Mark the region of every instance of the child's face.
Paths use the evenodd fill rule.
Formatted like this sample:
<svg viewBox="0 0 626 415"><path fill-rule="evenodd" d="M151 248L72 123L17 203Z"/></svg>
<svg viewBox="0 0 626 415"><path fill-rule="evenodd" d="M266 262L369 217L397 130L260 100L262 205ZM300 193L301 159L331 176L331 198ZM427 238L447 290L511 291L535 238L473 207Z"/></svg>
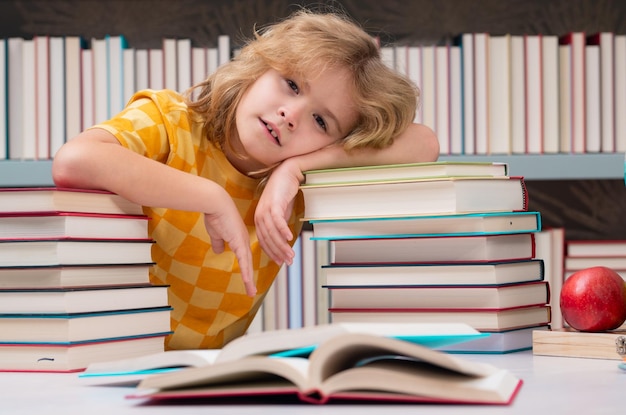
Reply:
<svg viewBox="0 0 626 415"><path fill-rule="evenodd" d="M236 111L236 125L241 146L238 150L249 156L244 160L229 157L230 161L241 171L247 172L270 166L291 157L316 151L345 137L353 128L358 115L352 99L349 74L348 70L341 68L332 68L324 71L318 76L310 80L285 77L275 70L269 70L250 86L242 98Z"/></svg>

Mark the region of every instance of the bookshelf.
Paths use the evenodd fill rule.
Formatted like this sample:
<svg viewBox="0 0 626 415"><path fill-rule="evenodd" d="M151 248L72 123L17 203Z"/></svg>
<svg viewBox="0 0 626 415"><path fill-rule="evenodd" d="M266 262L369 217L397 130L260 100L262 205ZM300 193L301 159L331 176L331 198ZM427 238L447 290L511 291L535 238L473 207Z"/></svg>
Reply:
<svg viewBox="0 0 626 415"><path fill-rule="evenodd" d="M441 156L439 160L454 161L477 161L504 162L509 165L510 175L517 176L523 176L528 180L576 180L599 179L626 179L626 161L624 153L595 153L593 154L549 154L535 155L529 154L477 156L447 155ZM23 161L9 160L0 161L0 187L20 187L49 186L53 185L51 174L52 160L27 160Z"/></svg>

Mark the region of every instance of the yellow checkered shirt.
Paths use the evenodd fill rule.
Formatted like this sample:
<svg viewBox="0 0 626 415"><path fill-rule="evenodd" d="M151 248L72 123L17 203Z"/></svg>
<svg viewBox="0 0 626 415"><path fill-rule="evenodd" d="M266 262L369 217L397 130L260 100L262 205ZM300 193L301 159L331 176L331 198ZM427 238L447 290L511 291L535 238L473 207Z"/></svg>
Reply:
<svg viewBox="0 0 626 415"><path fill-rule="evenodd" d="M231 195L249 231L253 259L254 273L258 294L253 299L246 295L235 254L228 249L219 256L212 251L210 240L205 228L202 214L155 207L144 207L145 213L152 218L149 225L150 235L156 242L151 252L155 264L150 275L152 283L169 285L169 300L173 310L171 317L173 334L166 339L166 349L219 348L231 340L244 334L258 310L263 299L279 270L279 266L262 251L254 228L254 214L259 198L258 181L242 174L229 163L224 154L207 139L199 115L188 109L181 96L173 91L144 90L135 94L125 109L113 118L94 127L104 129L115 135L122 145L138 153L182 171L209 179L219 184ZM289 222L294 235L299 235L304 205L300 194Z"/></svg>

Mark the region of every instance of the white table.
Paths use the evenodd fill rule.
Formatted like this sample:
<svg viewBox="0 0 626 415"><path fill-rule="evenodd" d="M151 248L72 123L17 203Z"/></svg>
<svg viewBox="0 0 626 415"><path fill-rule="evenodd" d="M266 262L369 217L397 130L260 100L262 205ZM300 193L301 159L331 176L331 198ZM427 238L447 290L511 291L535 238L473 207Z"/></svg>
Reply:
<svg viewBox="0 0 626 415"><path fill-rule="evenodd" d="M185 405L142 405L141 401L129 400L124 397L134 389L123 387L98 387L81 385L76 374L20 373L0 373L0 414L92 415L101 414L114 415L137 414L174 414L178 415L195 414L270 414L274 415L311 414L383 414L388 415L410 413L449 414L522 414L526 415L559 414L615 414L621 411L626 393L626 373L619 369L617 360L582 359L535 356L530 352L502 355L464 355L469 359L487 362L510 370L523 379L524 383L515 401L509 406L407 405L330 405L323 406L305 404L299 405L209 405L205 404Z"/></svg>

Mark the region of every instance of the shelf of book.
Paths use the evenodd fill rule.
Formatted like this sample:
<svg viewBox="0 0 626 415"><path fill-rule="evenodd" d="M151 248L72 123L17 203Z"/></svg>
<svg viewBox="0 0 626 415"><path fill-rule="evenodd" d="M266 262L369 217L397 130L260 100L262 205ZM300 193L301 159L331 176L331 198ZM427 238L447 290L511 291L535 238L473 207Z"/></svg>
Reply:
<svg viewBox="0 0 626 415"><path fill-rule="evenodd" d="M523 176L528 180L566 180L589 179L621 179L626 178L626 170L625 155L621 153L590 153L585 154L544 154L484 155L442 155L439 159L443 161L483 161L508 163L510 176ZM20 187L49 186L53 185L51 174L52 160L2 160L0 164L0 187Z"/></svg>

